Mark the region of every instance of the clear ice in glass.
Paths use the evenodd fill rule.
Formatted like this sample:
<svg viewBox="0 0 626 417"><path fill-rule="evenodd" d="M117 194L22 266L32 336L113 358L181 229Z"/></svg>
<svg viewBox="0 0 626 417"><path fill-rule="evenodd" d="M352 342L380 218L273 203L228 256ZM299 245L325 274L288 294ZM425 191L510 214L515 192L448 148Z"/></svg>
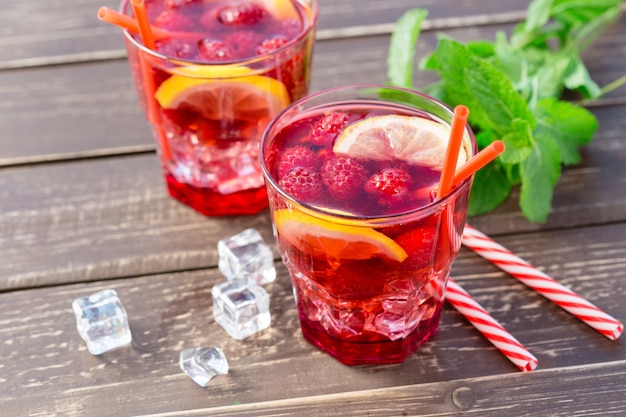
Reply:
<svg viewBox="0 0 626 417"><path fill-rule="evenodd" d="M218 266L220 271L229 280L246 277L250 278L260 285L273 282L276 278L276 271L274 265L273 254L270 248L264 241L257 229L249 228L238 234L218 241L217 245L219 258Z"/></svg>
<svg viewBox="0 0 626 417"><path fill-rule="evenodd" d="M227 360L222 350L216 347L206 348L208 347L199 347L181 350L179 361L180 369L191 378L194 382L203 387L206 387L211 379L218 375L224 375L228 373L229 367Z"/></svg>
<svg viewBox="0 0 626 417"><path fill-rule="evenodd" d="M78 298L73 301L72 306L76 318L78 333L85 342L90 353L94 355L99 355L108 351L127 345L131 343L131 334L128 322L127 314L115 290L111 289L106 289L86 297Z"/></svg>
<svg viewBox="0 0 626 417"><path fill-rule="evenodd" d="M264 289L248 278L239 278L232 280L226 281L216 285L212 288L213 306L213 317L233 339L242 340L256 333L269 327L271 320L269 308L269 295Z"/></svg>

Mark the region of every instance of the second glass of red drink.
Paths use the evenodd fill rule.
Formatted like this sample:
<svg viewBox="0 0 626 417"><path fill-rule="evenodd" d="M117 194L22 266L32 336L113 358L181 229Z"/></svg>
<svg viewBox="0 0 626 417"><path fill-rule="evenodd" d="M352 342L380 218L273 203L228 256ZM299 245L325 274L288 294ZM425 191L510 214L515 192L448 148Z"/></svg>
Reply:
<svg viewBox="0 0 626 417"><path fill-rule="evenodd" d="M128 53L140 101L150 122L158 147L158 151L168 190L171 196L207 216L247 214L257 213L267 206L267 197L258 157L260 137L270 120L293 101L303 97L308 92L314 35L318 14L318 0L144 0L154 37L154 48L149 48L143 43L139 34L124 32ZM124 0L121 7L123 13L133 15L129 0Z"/></svg>

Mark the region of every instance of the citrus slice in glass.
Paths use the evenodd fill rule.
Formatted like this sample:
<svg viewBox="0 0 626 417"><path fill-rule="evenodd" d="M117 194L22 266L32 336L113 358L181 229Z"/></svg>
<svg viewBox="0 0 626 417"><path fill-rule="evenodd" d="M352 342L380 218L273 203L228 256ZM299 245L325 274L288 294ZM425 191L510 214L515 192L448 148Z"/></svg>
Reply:
<svg viewBox="0 0 626 417"><path fill-rule="evenodd" d="M281 209L274 212L274 220L279 237L285 239L292 245L304 252L337 259L363 260L381 256L399 262L404 261L407 257L407 252L392 239L372 228L339 224L318 218L312 216L296 210Z"/></svg>
<svg viewBox="0 0 626 417"><path fill-rule="evenodd" d="M271 118L289 104L289 95L284 85L279 81L269 77L255 75L224 79L209 79L193 78L180 75L173 75L161 84L154 95L161 107L168 109L176 109L182 107L193 110L204 118L215 120L241 120L253 122Z"/></svg>
<svg viewBox="0 0 626 417"><path fill-rule="evenodd" d="M278 19L299 19L299 16L295 6L293 0L262 0L261 2L268 12Z"/></svg>
<svg viewBox="0 0 626 417"><path fill-rule="evenodd" d="M175 74L191 77L208 78L218 78L241 77L249 74L253 71L246 66L226 65L186 65L184 66L180 66L168 69L168 72Z"/></svg>
<svg viewBox="0 0 626 417"><path fill-rule="evenodd" d="M333 150L335 154L361 159L380 160L400 160L415 165L424 165L437 170L442 169L450 132L450 127L431 120L415 116L393 115L382 115L364 119L346 127L334 143ZM466 162L468 158L466 150L462 148L459 153L457 164L459 166Z"/></svg>

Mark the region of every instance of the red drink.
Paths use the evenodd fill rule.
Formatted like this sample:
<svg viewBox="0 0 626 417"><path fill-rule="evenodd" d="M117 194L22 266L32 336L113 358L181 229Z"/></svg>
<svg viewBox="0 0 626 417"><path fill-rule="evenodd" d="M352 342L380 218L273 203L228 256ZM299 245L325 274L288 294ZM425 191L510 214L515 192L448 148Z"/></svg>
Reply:
<svg viewBox="0 0 626 417"><path fill-rule="evenodd" d="M279 249L291 276L304 338L346 364L400 362L437 332L443 301L443 293L452 262L458 254L470 187L469 179L442 200L436 200L436 190L449 133L450 110L426 97L407 91L369 86L330 90L303 100L282 114L271 124L261 145L271 210ZM462 164L476 151L473 137L468 130L458 163ZM380 96L395 94L393 101Z"/></svg>
<svg viewBox="0 0 626 417"><path fill-rule="evenodd" d="M257 213L267 206L267 198L258 156L260 138L269 121L291 102L304 96L308 91L311 57L317 13L317 0L250 0L240 1L218 0L145 0L148 16L155 35L155 50L146 49L135 34L126 36L127 46L139 97L153 129L165 178L170 195L205 215L228 215ZM126 0L121 7L128 14L132 13Z"/></svg>

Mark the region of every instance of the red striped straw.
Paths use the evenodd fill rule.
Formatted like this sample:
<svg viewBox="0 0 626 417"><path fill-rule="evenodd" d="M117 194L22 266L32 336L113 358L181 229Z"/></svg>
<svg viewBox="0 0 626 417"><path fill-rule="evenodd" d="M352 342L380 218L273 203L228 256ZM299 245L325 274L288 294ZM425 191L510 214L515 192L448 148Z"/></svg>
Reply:
<svg viewBox="0 0 626 417"><path fill-rule="evenodd" d="M478 254L550 300L611 340L619 338L623 330L623 324L597 307L544 273L479 231L466 224L464 231L462 243Z"/></svg>
<svg viewBox="0 0 626 417"><path fill-rule="evenodd" d="M534 370L538 364L537 358L533 355L514 337L501 325L457 283L451 278L449 278L445 296L447 301L454 307L502 353L514 364L522 371L526 372Z"/></svg>

